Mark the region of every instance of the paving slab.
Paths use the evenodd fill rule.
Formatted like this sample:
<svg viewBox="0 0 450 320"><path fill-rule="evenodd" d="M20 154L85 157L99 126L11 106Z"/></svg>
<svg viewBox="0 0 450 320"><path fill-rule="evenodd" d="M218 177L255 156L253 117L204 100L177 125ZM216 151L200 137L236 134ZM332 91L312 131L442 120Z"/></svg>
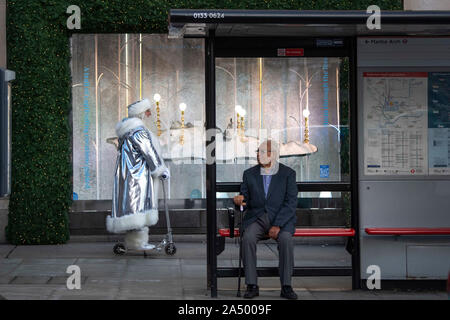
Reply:
<svg viewBox="0 0 450 320"><path fill-rule="evenodd" d="M205 265L205 261L199 260L201 259L179 259L180 265Z"/></svg>
<svg viewBox="0 0 450 320"><path fill-rule="evenodd" d="M9 259L3 259L1 260L0 261L0 277L11 275L11 273L19 267L20 263L21 262L16 262L6 261L4 261Z"/></svg>
<svg viewBox="0 0 450 320"><path fill-rule="evenodd" d="M77 259L75 258L47 258L43 259L39 258L32 258L34 259L28 258L23 258L25 259L21 259L21 263L27 265L31 264L36 265L62 265L69 266L75 264L75 263ZM6 259L9 260L15 260L13 259Z"/></svg>
<svg viewBox="0 0 450 320"><path fill-rule="evenodd" d="M56 264L50 264L46 265L40 264L24 264L22 263L12 272L9 274L15 276L50 276L48 277L56 276L63 276L67 275L66 271L68 267L66 265Z"/></svg>
<svg viewBox="0 0 450 320"><path fill-rule="evenodd" d="M181 284L184 290L185 289L191 289L200 290L198 289L206 290L207 286L207 281L206 277L201 277L198 276L194 277L183 277L181 280Z"/></svg>
<svg viewBox="0 0 450 320"><path fill-rule="evenodd" d="M94 299L92 300L105 299L114 299L114 297L118 292L120 287L115 284L97 284L99 283L89 284L87 280L83 283L82 282L80 289L73 289L71 290L66 287L66 285L58 285L54 286L55 290L54 290L49 298L51 300L68 299L72 299L72 297L86 297Z"/></svg>
<svg viewBox="0 0 450 320"><path fill-rule="evenodd" d="M50 276L17 276L13 278L13 280L9 283L15 285L27 284L32 285L37 284L35 285L43 284L47 284L51 278Z"/></svg>
<svg viewBox="0 0 450 320"><path fill-rule="evenodd" d="M349 276L344 276L342 277L293 277L293 282L296 286L301 287L307 288L309 290L327 290L331 291L340 290L352 290L352 278Z"/></svg>
<svg viewBox="0 0 450 320"><path fill-rule="evenodd" d="M218 260L217 264L219 268L220 267L237 267L238 265L238 260L234 260L230 259L225 260L221 259L223 260Z"/></svg>
<svg viewBox="0 0 450 320"><path fill-rule="evenodd" d="M146 267L159 266L159 267L164 266L169 266L171 267L180 265L180 259L177 258L175 259L151 258L147 257L149 258L135 259L137 258L127 259L128 265L129 266L142 266Z"/></svg>
<svg viewBox="0 0 450 320"><path fill-rule="evenodd" d="M12 276L0 276L0 285L4 284L8 284L16 277Z"/></svg>
<svg viewBox="0 0 450 320"><path fill-rule="evenodd" d="M53 245L31 246L19 246L10 254L9 258L35 258L39 259L58 258L110 258L116 257L112 251L114 243L70 243L62 245Z"/></svg>
<svg viewBox="0 0 450 320"><path fill-rule="evenodd" d="M42 264L22 263L15 268L9 275L18 276L62 276L66 275L67 266L63 264Z"/></svg>
<svg viewBox="0 0 450 320"><path fill-rule="evenodd" d="M0 258L6 258L7 256L15 247L14 245L3 244L1 245L0 246Z"/></svg>
<svg viewBox="0 0 450 320"><path fill-rule="evenodd" d="M73 264L79 265L82 264L99 264L103 265L105 264L122 265L126 265L128 261L128 259L122 257L120 258L114 258L116 259L111 258L107 259L107 258L102 259L90 258L79 258L74 260Z"/></svg>
<svg viewBox="0 0 450 320"><path fill-rule="evenodd" d="M68 278L71 275L67 274L66 276L52 276L48 282L48 284L55 285L62 285L66 286ZM82 285L86 283L87 277L85 276L81 276L80 282L81 284Z"/></svg>
<svg viewBox="0 0 450 320"><path fill-rule="evenodd" d="M207 269L206 265L182 265L181 268L181 273L183 277L188 277L186 278L194 277L198 275L205 274L207 273Z"/></svg>
<svg viewBox="0 0 450 320"><path fill-rule="evenodd" d="M115 277L119 277L123 276L126 269L126 264L105 263L101 264L85 263L77 263L77 267L78 265L82 276L91 277L104 277L108 278Z"/></svg>
<svg viewBox="0 0 450 320"><path fill-rule="evenodd" d="M0 263L7 264L18 264L22 263L24 259L20 258L2 258L4 259L0 259Z"/></svg>
<svg viewBox="0 0 450 320"><path fill-rule="evenodd" d="M40 285L36 286L37 285L0 285L0 294L4 297L9 300L45 300L49 298L50 294L54 291L54 287L48 285L44 286Z"/></svg>
<svg viewBox="0 0 450 320"><path fill-rule="evenodd" d="M144 283L139 282L133 283L122 283L119 292L124 295L143 295L150 298L157 298L161 296L167 296L178 297L182 296L183 289L179 281L171 281L173 282L165 281L160 282Z"/></svg>
<svg viewBox="0 0 450 320"><path fill-rule="evenodd" d="M448 300L449 298L446 292L430 291L424 292L418 291L406 292L402 291L380 290L375 290L374 293L378 299L383 300Z"/></svg>
<svg viewBox="0 0 450 320"><path fill-rule="evenodd" d="M173 279L176 280L181 280L181 271L180 266L150 266L152 267L144 266L129 266L124 274L124 278L129 279L139 279L143 280L147 279L151 279L156 280L154 279L169 280Z"/></svg>
<svg viewBox="0 0 450 320"><path fill-rule="evenodd" d="M88 293L84 292L80 293L74 292L55 292L47 299L50 300L114 300L117 295L116 293L104 293L106 292L100 293L102 292L94 293Z"/></svg>

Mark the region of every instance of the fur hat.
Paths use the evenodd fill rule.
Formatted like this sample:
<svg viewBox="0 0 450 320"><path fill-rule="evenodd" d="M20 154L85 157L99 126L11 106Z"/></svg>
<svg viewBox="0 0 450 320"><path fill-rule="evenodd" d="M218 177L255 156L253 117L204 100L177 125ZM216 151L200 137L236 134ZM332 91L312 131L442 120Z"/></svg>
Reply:
<svg viewBox="0 0 450 320"><path fill-rule="evenodd" d="M149 100L147 98L133 103L128 106L128 116L131 117L135 117L140 114L146 111L147 110L152 108L152 106Z"/></svg>

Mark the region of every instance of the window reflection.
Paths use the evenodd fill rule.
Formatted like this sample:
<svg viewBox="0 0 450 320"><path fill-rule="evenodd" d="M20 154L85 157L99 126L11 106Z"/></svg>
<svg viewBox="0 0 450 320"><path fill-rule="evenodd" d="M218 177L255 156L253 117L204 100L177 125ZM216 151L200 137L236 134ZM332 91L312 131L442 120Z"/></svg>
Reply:
<svg viewBox="0 0 450 320"><path fill-rule="evenodd" d="M348 143L342 143L342 139L348 140L348 78L347 74L348 62L346 58L216 58L216 76L217 126L222 130L225 141L233 132L240 137L235 144L239 145L242 138L250 145L246 147L246 155L237 152L233 162L229 160L224 164L218 162L217 171L218 181L227 182L240 181L244 170L256 164L256 149L259 143L269 137L278 141L281 147L281 162L296 170L298 182L319 181L349 181ZM308 153L299 147L308 141L319 150L314 153Z"/></svg>
<svg viewBox="0 0 450 320"><path fill-rule="evenodd" d="M76 34L71 38L72 58L73 150L73 166L74 198L80 200L103 199L111 199L113 176L116 157L116 148L106 140L115 137L115 124L125 116L127 105L142 98L148 98L153 101L153 97L157 93L161 96L160 107L161 133L160 138L166 160L172 172L169 195L173 199L205 198L204 183L205 169L202 161L174 164L175 156L171 156L169 151L179 144L181 128L181 116L179 105L184 102L187 106L184 111L185 133L196 124L203 130L204 118L204 43L202 39L168 39L166 34ZM145 121L151 132L157 133L156 114Z"/></svg>

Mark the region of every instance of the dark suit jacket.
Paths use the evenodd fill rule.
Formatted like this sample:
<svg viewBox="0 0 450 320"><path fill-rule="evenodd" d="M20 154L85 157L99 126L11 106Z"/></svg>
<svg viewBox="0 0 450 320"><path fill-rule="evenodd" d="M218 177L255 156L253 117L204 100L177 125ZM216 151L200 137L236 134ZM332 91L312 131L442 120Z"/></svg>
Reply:
<svg viewBox="0 0 450 320"><path fill-rule="evenodd" d="M295 231L296 221L296 211L298 190L296 184L296 172L292 169L280 163L278 172L272 176L268 191L267 200L265 197L263 181L263 177L260 173L260 164L244 171L240 192L244 197L246 204L247 211L243 219L242 226L244 230L267 211L272 226L278 226L282 229L279 231L289 231L292 235Z"/></svg>

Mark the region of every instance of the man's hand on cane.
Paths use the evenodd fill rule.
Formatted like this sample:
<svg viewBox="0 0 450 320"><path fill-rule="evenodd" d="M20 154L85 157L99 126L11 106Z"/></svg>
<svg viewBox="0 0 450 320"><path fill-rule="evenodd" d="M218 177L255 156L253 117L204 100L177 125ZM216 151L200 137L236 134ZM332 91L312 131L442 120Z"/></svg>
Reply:
<svg viewBox="0 0 450 320"><path fill-rule="evenodd" d="M244 196L242 195L238 195L234 197L234 201L235 205L240 206L246 206L246 203L244 201Z"/></svg>

